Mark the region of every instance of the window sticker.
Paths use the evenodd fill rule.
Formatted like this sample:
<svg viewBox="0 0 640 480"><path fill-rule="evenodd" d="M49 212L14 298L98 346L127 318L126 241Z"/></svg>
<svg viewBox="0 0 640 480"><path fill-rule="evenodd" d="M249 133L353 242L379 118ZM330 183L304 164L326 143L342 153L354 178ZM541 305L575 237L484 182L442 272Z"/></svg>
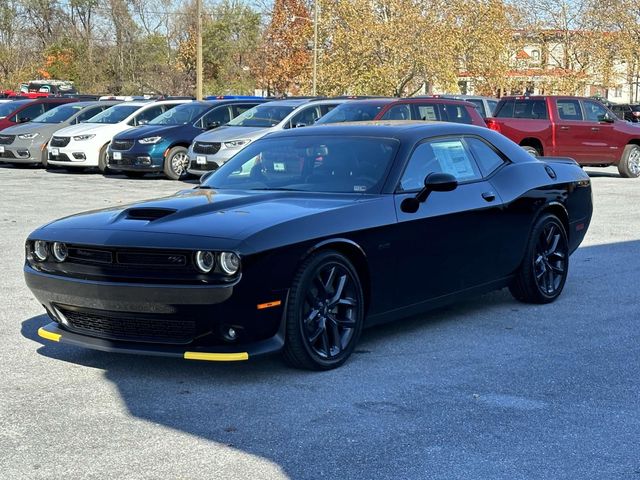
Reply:
<svg viewBox="0 0 640 480"><path fill-rule="evenodd" d="M451 174L460 180L472 178L476 176L470 159L467 155L463 145L458 141L446 141L444 142L433 142L432 148L440 166L442 172Z"/></svg>

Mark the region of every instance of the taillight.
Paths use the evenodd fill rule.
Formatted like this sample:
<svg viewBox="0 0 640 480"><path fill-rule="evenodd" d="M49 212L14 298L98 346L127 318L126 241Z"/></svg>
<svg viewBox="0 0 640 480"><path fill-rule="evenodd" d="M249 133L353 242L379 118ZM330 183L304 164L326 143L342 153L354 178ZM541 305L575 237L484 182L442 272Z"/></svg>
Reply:
<svg viewBox="0 0 640 480"><path fill-rule="evenodd" d="M500 132L500 126L498 122L491 118L486 118L485 121L488 128L498 132Z"/></svg>
<svg viewBox="0 0 640 480"><path fill-rule="evenodd" d="M633 110L632 115L636 117L640 117L640 111L634 111Z"/></svg>

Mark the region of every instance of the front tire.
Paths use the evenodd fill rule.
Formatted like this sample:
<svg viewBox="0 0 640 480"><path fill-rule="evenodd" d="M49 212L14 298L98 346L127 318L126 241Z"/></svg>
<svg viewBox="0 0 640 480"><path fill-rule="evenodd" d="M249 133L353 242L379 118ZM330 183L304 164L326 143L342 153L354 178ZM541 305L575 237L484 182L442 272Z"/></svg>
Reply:
<svg viewBox="0 0 640 480"><path fill-rule="evenodd" d="M527 303L545 304L553 302L561 293L567 278L569 263L569 251L567 235L562 223L554 214L543 214L535 223L528 240L524 259L518 270L516 277L509 287L511 293L517 300Z"/></svg>
<svg viewBox="0 0 640 480"><path fill-rule="evenodd" d="M317 253L308 258L301 266L296 275L290 290L286 314L286 326L285 345L283 353L286 362L297 368L313 370L327 370L339 367L347 360L353 351L361 333L364 321L364 299L361 283L356 270L349 260L338 252L328 250Z"/></svg>
<svg viewBox="0 0 640 480"><path fill-rule="evenodd" d="M621 160L618 165L619 174L624 178L636 178L640 177L640 146L633 144L625 146Z"/></svg>
<svg viewBox="0 0 640 480"><path fill-rule="evenodd" d="M188 176L187 169L189 165L188 149L184 147L177 146L170 149L165 159L163 169L166 176L170 179L177 180L181 180Z"/></svg>
<svg viewBox="0 0 640 480"><path fill-rule="evenodd" d="M109 172L109 168L107 160L107 149L109 144L105 144L100 150L98 160L98 169L100 173L104 174Z"/></svg>

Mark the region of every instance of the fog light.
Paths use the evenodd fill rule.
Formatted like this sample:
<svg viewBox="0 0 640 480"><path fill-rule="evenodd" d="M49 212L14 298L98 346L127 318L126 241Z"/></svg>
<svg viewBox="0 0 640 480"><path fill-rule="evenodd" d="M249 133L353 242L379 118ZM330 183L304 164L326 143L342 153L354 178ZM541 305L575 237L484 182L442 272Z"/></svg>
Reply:
<svg viewBox="0 0 640 480"><path fill-rule="evenodd" d="M204 273L208 273L212 270L215 265L215 257L213 253L209 251L197 251L195 258L198 269Z"/></svg>
<svg viewBox="0 0 640 480"><path fill-rule="evenodd" d="M68 254L68 250L66 244L59 242L55 242L53 245L52 251L53 255L58 262L62 262L66 260Z"/></svg>
<svg viewBox="0 0 640 480"><path fill-rule="evenodd" d="M228 275L232 275L238 272L240 265L240 259L238 255L233 252L224 252L220 254L220 266L223 271Z"/></svg>
<svg viewBox="0 0 640 480"><path fill-rule="evenodd" d="M48 258L49 252L48 244L46 242L38 240L39 241L35 241L34 246L34 253L36 258L41 261L45 261Z"/></svg>
<svg viewBox="0 0 640 480"><path fill-rule="evenodd" d="M229 328L227 332L227 336L230 340L234 340L237 336L237 333L235 329L233 328Z"/></svg>
<svg viewBox="0 0 640 480"><path fill-rule="evenodd" d="M140 156L136 158L138 164L148 166L149 164L150 166L152 162L150 157L148 156Z"/></svg>
<svg viewBox="0 0 640 480"><path fill-rule="evenodd" d="M84 160L86 159L86 155L83 153L79 152L75 152L72 154L75 159L80 160Z"/></svg>

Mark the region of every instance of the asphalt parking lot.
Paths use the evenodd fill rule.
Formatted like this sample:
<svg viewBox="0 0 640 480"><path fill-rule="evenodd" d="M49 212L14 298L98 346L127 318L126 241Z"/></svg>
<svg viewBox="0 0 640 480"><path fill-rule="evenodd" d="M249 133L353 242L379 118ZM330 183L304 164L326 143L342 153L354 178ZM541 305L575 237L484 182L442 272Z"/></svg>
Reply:
<svg viewBox="0 0 640 480"><path fill-rule="evenodd" d="M0 167L0 264L2 268L0 318L2 377L0 384L0 479L319 479L640 479L640 215L640 180L619 179L616 169L593 169L595 212L586 240L571 259L571 273L562 297L550 306L519 305L504 290L415 318L366 331L353 359L336 371L316 373L291 370L275 356L239 364L217 364L102 353L39 340L35 331L47 321L42 308L27 290L22 275L25 237L38 225L65 215L170 193L193 185L154 178L135 180L91 174L48 173L43 170Z"/></svg>

